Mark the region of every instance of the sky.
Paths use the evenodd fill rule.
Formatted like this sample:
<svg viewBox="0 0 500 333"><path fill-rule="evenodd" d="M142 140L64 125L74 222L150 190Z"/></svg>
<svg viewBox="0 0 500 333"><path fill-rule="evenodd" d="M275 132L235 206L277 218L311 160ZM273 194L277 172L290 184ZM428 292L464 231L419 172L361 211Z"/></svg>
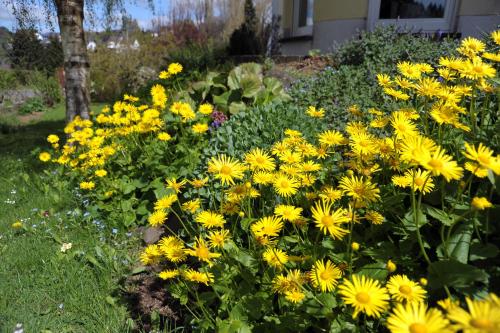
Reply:
<svg viewBox="0 0 500 333"><path fill-rule="evenodd" d="M135 0L125 4L125 8L128 14L137 19L140 26L146 29L150 27L150 21L156 16L161 15L167 12L169 4L169 0L153 0L154 8L154 13L151 9L148 4L147 0ZM16 28L16 21L14 16L10 7L6 6L5 1L0 0L0 26L7 27L10 31ZM34 8L35 15L41 20L38 28L44 32L51 31L50 27L45 22L42 8ZM55 31L59 30L55 21L54 26ZM101 30L103 26L97 26L96 29ZM90 27L87 23L86 28ZM92 30L96 30L93 27Z"/></svg>

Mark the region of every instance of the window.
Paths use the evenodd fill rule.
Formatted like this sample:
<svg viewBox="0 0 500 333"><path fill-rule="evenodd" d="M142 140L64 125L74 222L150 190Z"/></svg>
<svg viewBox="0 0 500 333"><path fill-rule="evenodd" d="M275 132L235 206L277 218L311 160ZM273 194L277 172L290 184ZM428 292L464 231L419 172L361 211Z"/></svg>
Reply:
<svg viewBox="0 0 500 333"><path fill-rule="evenodd" d="M312 35L313 18L313 14L314 0L293 0L293 12L294 16L293 33L294 36L301 36Z"/></svg>
<svg viewBox="0 0 500 333"><path fill-rule="evenodd" d="M377 25L394 24L400 26L428 32L432 32L436 31L447 32L451 31L456 13L456 0L369 0L368 28L372 29Z"/></svg>

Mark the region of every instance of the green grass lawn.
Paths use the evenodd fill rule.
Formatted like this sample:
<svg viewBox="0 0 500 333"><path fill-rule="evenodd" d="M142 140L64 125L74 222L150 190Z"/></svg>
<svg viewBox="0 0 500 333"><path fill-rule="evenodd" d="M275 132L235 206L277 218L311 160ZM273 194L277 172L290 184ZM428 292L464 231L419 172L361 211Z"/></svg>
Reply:
<svg viewBox="0 0 500 333"><path fill-rule="evenodd" d="M119 280L123 278L135 262L134 250L138 248L137 241L123 232L117 232L106 227L104 222L87 221L86 213L79 209L71 188L56 190L45 170L47 166L38 161L36 152L32 153L34 149L49 148L45 140L48 134L54 133L61 134L64 124L64 106L58 106L27 123L20 124L14 116L0 119L0 332L12 332L17 322L22 324L26 332L128 332L129 315L119 296ZM65 253L61 252L62 243L72 243L72 248ZM17 230L11 226L18 220L24 225Z"/></svg>

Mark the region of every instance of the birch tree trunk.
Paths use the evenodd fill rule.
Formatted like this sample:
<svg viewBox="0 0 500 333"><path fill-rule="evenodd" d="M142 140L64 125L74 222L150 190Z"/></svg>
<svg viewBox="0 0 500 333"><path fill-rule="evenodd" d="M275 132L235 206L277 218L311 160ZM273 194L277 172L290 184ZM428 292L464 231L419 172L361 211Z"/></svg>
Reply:
<svg viewBox="0 0 500 333"><path fill-rule="evenodd" d="M55 0L64 58L65 82L66 110L66 118L67 122L72 121L77 115L84 119L89 119L89 106L90 102L89 87L89 64L86 47L83 24L84 16L84 0Z"/></svg>

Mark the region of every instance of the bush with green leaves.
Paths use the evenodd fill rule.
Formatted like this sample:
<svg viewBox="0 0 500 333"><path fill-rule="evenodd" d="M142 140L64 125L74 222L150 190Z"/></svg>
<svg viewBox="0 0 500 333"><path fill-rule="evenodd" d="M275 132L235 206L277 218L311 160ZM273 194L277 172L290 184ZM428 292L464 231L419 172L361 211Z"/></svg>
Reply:
<svg viewBox="0 0 500 333"><path fill-rule="evenodd" d="M28 100L18 109L18 114L29 114L37 112L42 112L46 111L46 109L45 105L41 99L39 98L32 98Z"/></svg>

